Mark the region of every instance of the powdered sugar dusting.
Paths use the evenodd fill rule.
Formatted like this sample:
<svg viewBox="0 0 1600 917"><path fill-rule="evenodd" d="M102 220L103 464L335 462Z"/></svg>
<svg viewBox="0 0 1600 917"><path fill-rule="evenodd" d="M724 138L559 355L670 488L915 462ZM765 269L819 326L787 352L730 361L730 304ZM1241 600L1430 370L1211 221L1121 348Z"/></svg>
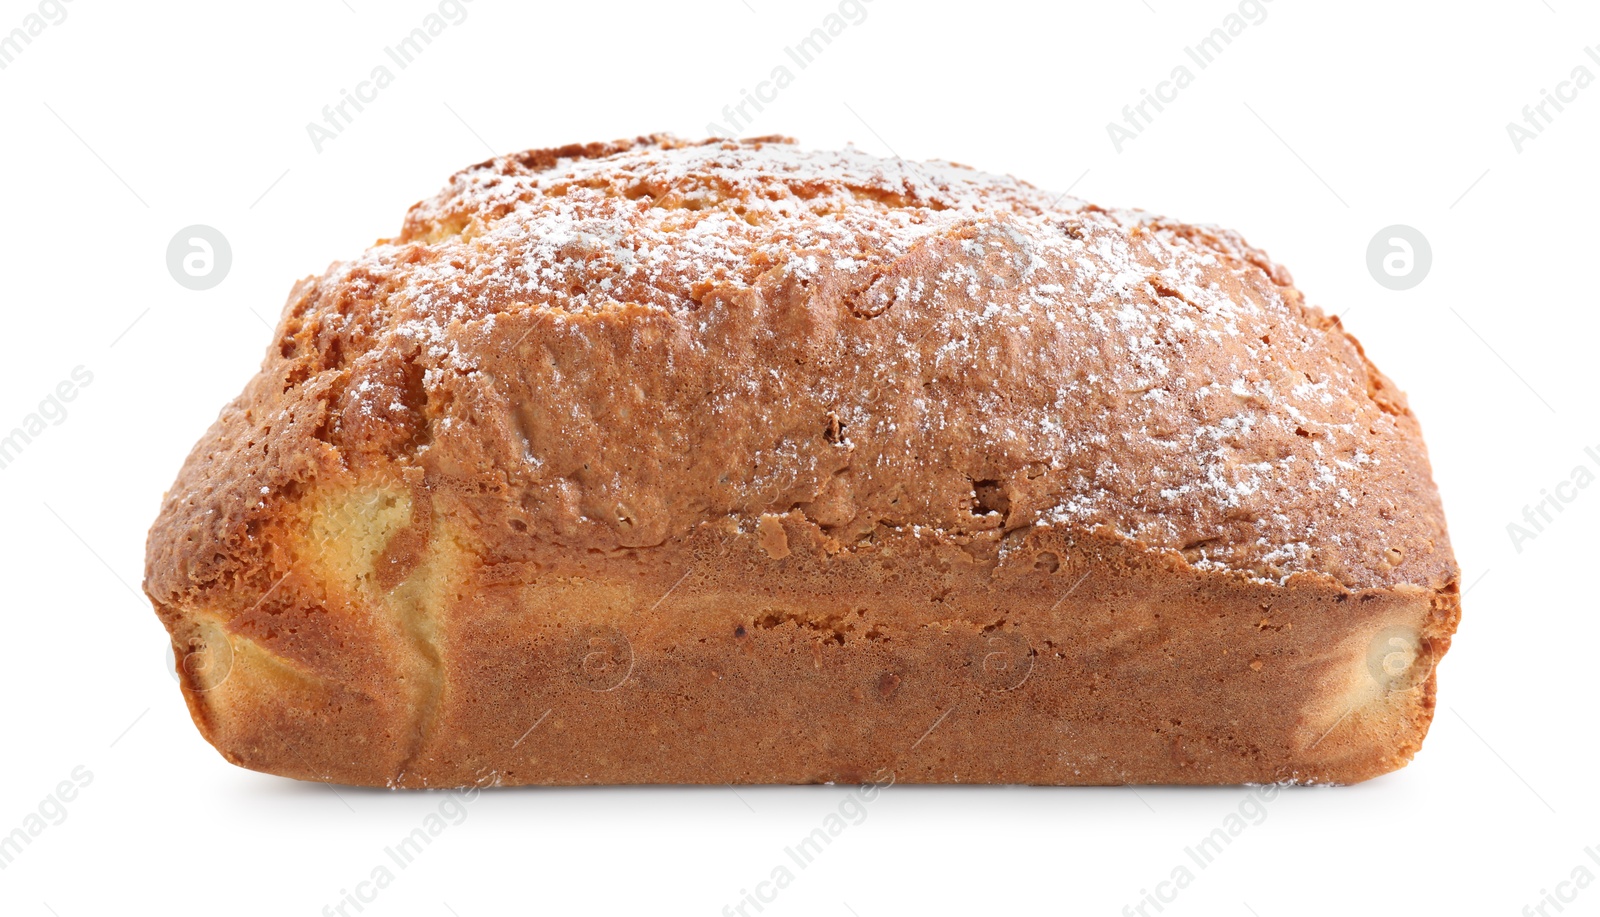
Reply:
<svg viewBox="0 0 1600 917"><path fill-rule="evenodd" d="M1273 584L1315 570L1354 584L1377 576L1373 553L1425 543L1433 530L1406 513L1405 492L1379 473L1417 474L1395 414L1370 398L1368 370L1351 346L1302 303L1282 270L1227 231L1186 226L1137 211L1110 211L950 163L904 163L856 151L809 152L781 142L684 144L660 138L592 157L500 158L458 174L438 197L412 208L401 236L331 270L321 288L372 302L365 328L353 329L325 302L307 314L332 330L412 355L431 399L457 390L502 401L521 418L514 458L523 486L549 491L553 531L620 524L620 544L670 537L680 520L652 518L653 494L712 473L729 484L708 497L703 512L756 513L798 507L847 546L866 543L880 525L926 537L984 538L1034 525L1110 530L1158 549L1179 551L1198 569L1232 570ZM605 442L618 404L652 405L664 432L727 442L685 459L578 456L572 443ZM360 410L399 410L392 388L363 379L357 360L350 389ZM653 389L600 362L638 360L675 387ZM1001 481L1008 509L977 512L972 481ZM514 385L506 365L485 366L499 352L522 354ZM586 492L580 500L560 475L581 464ZM434 421L434 437L484 434L442 422ZM845 303L848 311L818 312L820 302ZM808 369L772 358L791 351ZM625 524L603 509L626 506ZM895 482L927 482L913 494Z"/></svg>

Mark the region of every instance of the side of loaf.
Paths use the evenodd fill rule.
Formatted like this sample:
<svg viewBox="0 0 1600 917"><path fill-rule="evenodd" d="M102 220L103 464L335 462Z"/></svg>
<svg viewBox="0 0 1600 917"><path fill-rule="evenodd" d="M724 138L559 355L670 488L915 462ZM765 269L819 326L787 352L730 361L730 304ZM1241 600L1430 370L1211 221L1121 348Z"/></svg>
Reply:
<svg viewBox="0 0 1600 917"><path fill-rule="evenodd" d="M149 535L145 588L173 639L184 697L202 734L235 765L303 779L388 787L613 783L797 783L864 780L1050 784L1356 782L1404 766L1420 746L1435 708L1435 669L1459 621L1459 579L1419 428L1403 396L1333 319L1306 303L1285 271L1231 232L1090 205L957 165L803 151L782 138L693 143L657 136L499 157L458 173L437 197L412 207L399 236L294 287L260 372L192 450Z"/></svg>

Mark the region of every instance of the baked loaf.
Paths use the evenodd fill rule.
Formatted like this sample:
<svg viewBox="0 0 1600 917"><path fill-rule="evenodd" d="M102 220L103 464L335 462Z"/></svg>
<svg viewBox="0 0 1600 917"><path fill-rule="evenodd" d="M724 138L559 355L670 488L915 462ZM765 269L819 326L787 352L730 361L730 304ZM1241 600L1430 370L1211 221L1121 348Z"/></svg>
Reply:
<svg viewBox="0 0 1600 917"><path fill-rule="evenodd" d="M657 136L502 156L467 169L409 212L399 235L294 286L260 372L192 450L149 536L145 586L181 660L181 688L201 733L235 765L303 779L396 787L502 784L903 782L1052 784L1356 782L1403 766L1419 747L1435 707L1435 668L1459 620L1458 576L1418 425L1401 394L1332 318L1306 303L1287 272L1231 232L1094 206L961 166L802 150L783 138L693 143Z"/></svg>

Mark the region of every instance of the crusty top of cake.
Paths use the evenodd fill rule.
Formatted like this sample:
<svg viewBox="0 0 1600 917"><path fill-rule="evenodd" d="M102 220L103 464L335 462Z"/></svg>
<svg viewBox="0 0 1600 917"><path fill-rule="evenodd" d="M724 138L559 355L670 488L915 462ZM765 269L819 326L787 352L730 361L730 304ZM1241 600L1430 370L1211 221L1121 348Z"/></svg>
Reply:
<svg viewBox="0 0 1600 917"><path fill-rule="evenodd" d="M1111 211L951 163L883 159L855 150L811 153L782 138L692 143L659 136L498 157L458 173L438 196L411 208L400 235L295 287L261 374L216 423L169 495L163 518L191 533L181 561L218 565L249 540L249 522L326 476L411 468L470 512L498 551L644 551L731 515L752 532L761 514L801 513L824 532L831 551L869 551L886 531L997 547L996 562L1034 525L1100 533L1181 554L1193 566L1281 584L1298 574L1329 577L1349 588L1446 584L1457 576L1420 433L1401 393L1368 362L1337 320L1306 304L1287 272L1232 233L1131 211ZM187 583L165 577L153 549L151 590L180 591L209 577L190 568Z"/></svg>

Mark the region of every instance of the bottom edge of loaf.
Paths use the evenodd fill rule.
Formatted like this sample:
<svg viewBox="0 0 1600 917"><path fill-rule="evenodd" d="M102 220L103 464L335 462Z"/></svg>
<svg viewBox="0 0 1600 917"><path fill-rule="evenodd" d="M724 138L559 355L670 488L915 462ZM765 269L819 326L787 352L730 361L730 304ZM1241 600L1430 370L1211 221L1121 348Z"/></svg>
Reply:
<svg viewBox="0 0 1600 917"><path fill-rule="evenodd" d="M798 551L778 565L761 547L724 536L689 545L674 558L608 576L570 569L494 584L448 576L444 562L422 561L410 578L383 588L330 589L327 572L292 566L243 614L160 607L173 636L184 694L200 731L229 761L251 770L338 784L405 788L532 785L855 784L889 773L900 784L1123 785L1351 784L1398 769L1418 751L1434 713L1437 664L1460 616L1455 583L1352 591L1318 578L1289 587L1206 571L1117 541L1030 534L1001 567L974 573L961 552L833 558Z"/></svg>

